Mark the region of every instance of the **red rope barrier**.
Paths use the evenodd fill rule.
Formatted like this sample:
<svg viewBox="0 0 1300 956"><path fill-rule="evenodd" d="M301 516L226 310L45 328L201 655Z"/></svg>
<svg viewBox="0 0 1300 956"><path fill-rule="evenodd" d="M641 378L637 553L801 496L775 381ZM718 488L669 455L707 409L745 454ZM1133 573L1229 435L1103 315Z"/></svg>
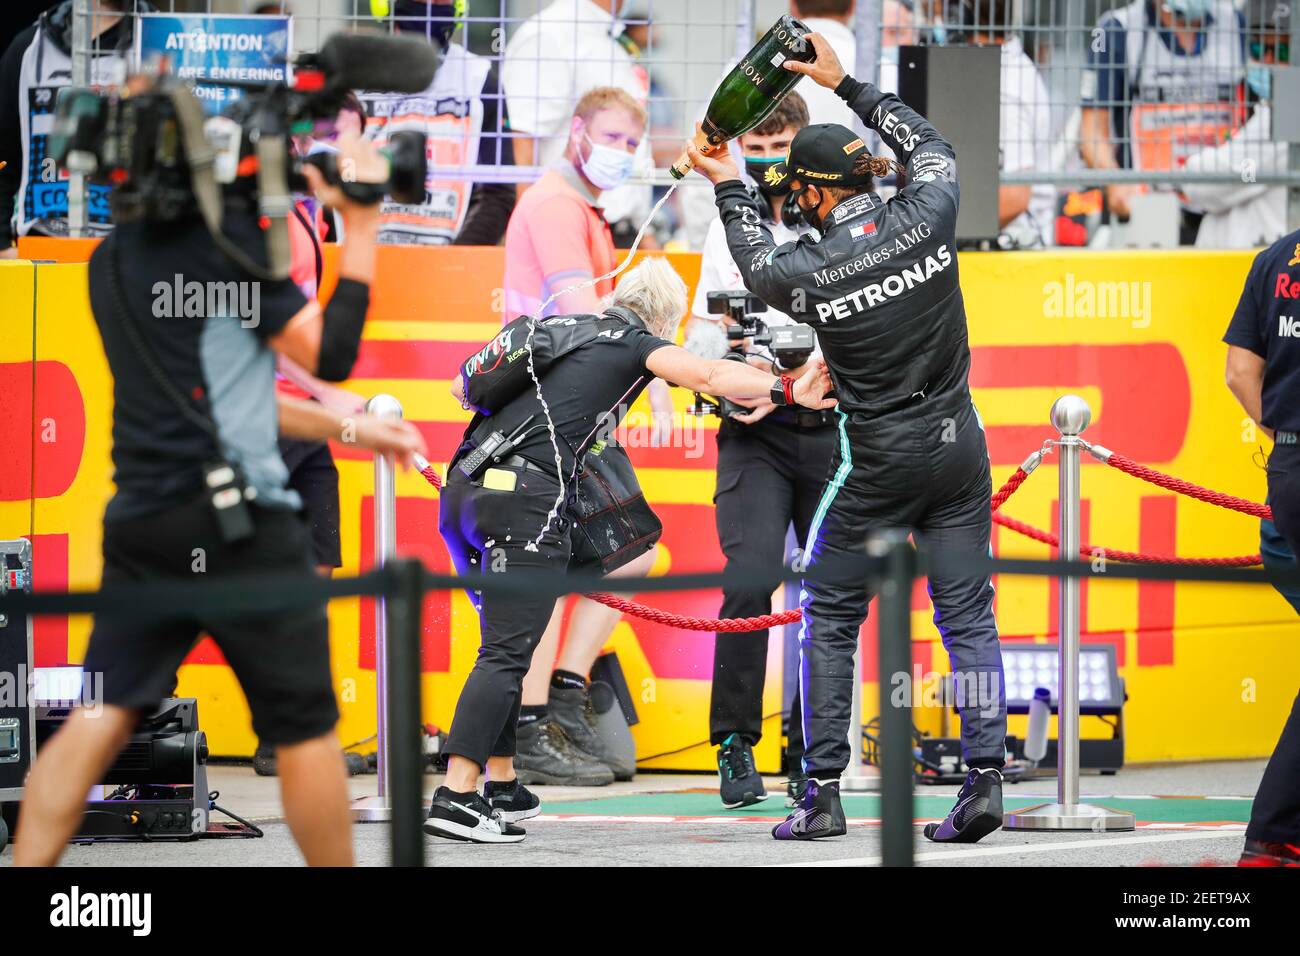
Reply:
<svg viewBox="0 0 1300 956"><path fill-rule="evenodd" d="M607 593L590 593L585 596L596 602L646 620L687 630L733 632L743 632L767 629L771 627L793 623L801 619L802 613L800 609L788 610L780 613L740 619L708 619L687 617L644 605Z"/></svg>
<svg viewBox="0 0 1300 956"><path fill-rule="evenodd" d="M762 630L797 622L803 617L800 609L742 619L711 619L688 617L645 605L607 593L600 592L584 595L592 600L638 618L682 629L699 631L742 632ZM1271 518L1271 509L1244 499L1210 490L1156 471L1113 452L1107 452L1101 460L1132 476L1175 492L1215 505L1261 518ZM1019 489L1041 460L1041 454L1036 452L1008 478L991 499L992 520L999 525L1052 547L1059 547L1059 536L996 512ZM1259 554L1219 558L1185 558L1174 556L1153 555L1085 545L1080 548L1080 556L1088 559L1099 554L1110 560L1126 563L1173 563L1194 566L1225 567L1247 567L1260 565L1262 560ZM442 480L432 465L417 455L416 464L421 474L433 487L441 489Z"/></svg>
<svg viewBox="0 0 1300 956"><path fill-rule="evenodd" d="M1251 567L1260 565L1263 561L1260 554L1218 558L1186 558L1174 556L1153 555L1085 545L1080 547L1080 556L1089 559L1099 553L1107 559L1123 563L1173 563L1194 566L1221 567ZM999 514L993 514L993 522L1032 539L1059 548L1059 537L1013 518Z"/></svg>
<svg viewBox="0 0 1300 956"><path fill-rule="evenodd" d="M1012 475L991 499L991 510L996 513L1005 501L1015 493L1027 478L1028 474L1023 465L1018 467Z"/></svg>
<svg viewBox="0 0 1300 956"><path fill-rule="evenodd" d="M1214 491L1154 470L1117 453L1112 452L1102 459L1106 463L1129 475L1174 492L1220 507L1264 519L1273 519L1270 506L1255 503L1238 497Z"/></svg>

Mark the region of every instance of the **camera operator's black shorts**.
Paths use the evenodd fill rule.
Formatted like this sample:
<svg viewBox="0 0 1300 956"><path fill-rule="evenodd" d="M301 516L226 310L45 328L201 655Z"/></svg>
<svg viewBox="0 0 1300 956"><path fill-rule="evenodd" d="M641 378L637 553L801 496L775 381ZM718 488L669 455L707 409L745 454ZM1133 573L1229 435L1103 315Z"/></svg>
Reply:
<svg viewBox="0 0 1300 956"><path fill-rule="evenodd" d="M203 630L214 638L243 689L251 711L253 727L261 742L283 746L316 738L332 730L339 716L332 684L325 605L247 618L227 611L199 612L187 618L141 624L117 616L96 618L83 667L97 690L93 675L102 674L102 703L133 709L152 709L173 687L177 670ZM307 529L300 513L253 506L255 534L234 545L221 541L208 499L204 498L145 517L105 524L103 586L154 579L164 588L167 580L282 573L315 574Z"/></svg>
<svg viewBox="0 0 1300 956"><path fill-rule="evenodd" d="M317 566L336 568L342 567L340 535L339 474L328 443L287 438L280 438L279 449L289 473L287 487L297 492L302 500L306 519L308 524L314 561Z"/></svg>

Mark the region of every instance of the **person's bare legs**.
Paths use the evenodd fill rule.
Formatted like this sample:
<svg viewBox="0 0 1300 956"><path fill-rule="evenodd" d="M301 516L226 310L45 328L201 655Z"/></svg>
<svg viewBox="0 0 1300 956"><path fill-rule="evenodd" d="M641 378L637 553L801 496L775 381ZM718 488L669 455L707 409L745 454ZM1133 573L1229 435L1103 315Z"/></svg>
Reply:
<svg viewBox="0 0 1300 956"><path fill-rule="evenodd" d="M87 797L92 787L101 782L108 768L129 739L139 719L139 711L105 704L100 715L90 716L82 709L77 709L66 722L41 748L27 778L15 841L14 860L16 866L51 866L56 863L83 816Z"/></svg>
<svg viewBox="0 0 1300 956"><path fill-rule="evenodd" d="M516 776L513 757L495 756L489 758L486 769L487 779L494 783L508 783L514 780Z"/></svg>
<svg viewBox="0 0 1300 956"><path fill-rule="evenodd" d="M278 772L286 821L309 866L352 866L353 852L346 769L343 756L334 731L323 735L300 743L276 746Z"/></svg>
<svg viewBox="0 0 1300 956"><path fill-rule="evenodd" d="M622 616L622 612L586 598L580 598L571 616L566 638L555 668L578 674L586 678L596 659ZM658 546L608 575L608 579L636 578L645 577L655 564ZM549 694L549 671L546 689ZM545 696L538 702L546 703Z"/></svg>
<svg viewBox="0 0 1300 956"><path fill-rule="evenodd" d="M558 600L545 630L533 654L529 669L524 678L522 685L521 706L544 706L548 703L551 674L555 663L567 597L563 597Z"/></svg>
<svg viewBox="0 0 1300 956"><path fill-rule="evenodd" d="M478 764L468 758L453 753L448 759L448 768L444 783L447 788L456 793L466 793L477 789L478 778L483 769ZM493 760L503 758L489 758L489 767Z"/></svg>

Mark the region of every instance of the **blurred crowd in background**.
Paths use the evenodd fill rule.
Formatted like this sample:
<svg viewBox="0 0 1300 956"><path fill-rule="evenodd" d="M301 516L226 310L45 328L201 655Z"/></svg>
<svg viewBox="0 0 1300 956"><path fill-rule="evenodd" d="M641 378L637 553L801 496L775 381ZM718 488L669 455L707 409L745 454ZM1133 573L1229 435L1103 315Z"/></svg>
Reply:
<svg viewBox="0 0 1300 956"><path fill-rule="evenodd" d="M722 0L704 5L683 0L273 0L89 0L114 20L95 34L87 53L97 61L132 56L132 14L145 12L290 15L296 49L312 48L337 29L391 30L422 36L442 50L442 63L431 88L418 96L359 93L369 136L416 127L430 136L429 194L423 208L386 209L385 242L488 244L503 243L515 203L551 167L573 165L620 249L628 246L671 181L666 173L722 76L780 14L792 13L826 36L850 73L896 91L900 47L919 44L1000 46L1001 103L971 103L998 123L1001 176L997 248L1172 246L1243 248L1269 243L1285 232L1288 148L1271 137L1271 67L1288 63L1291 18L1288 0L876 0L868 18L853 0ZM16 202L13 226L0 231L0 248L41 223L23 212L24 174L33 98L68 80L73 0L62 0L11 42L0 66L0 147L10 164L0 172L0 208ZM690 176L650 222L642 247L700 251L716 214L707 183ZM799 87L811 122L857 122L835 95L804 82ZM864 22L872 24L877 63L857 64ZM574 114L583 97L603 88L622 91L637 108L616 104L608 93ZM605 129L612 114L622 111L636 128Z"/></svg>

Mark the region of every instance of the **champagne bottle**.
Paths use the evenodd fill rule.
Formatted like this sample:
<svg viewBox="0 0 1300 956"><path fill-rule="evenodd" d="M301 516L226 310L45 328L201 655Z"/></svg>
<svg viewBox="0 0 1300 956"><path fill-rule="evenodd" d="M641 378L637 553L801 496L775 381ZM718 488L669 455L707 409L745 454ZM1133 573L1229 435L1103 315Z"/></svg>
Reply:
<svg viewBox="0 0 1300 956"><path fill-rule="evenodd" d="M806 37L811 31L803 22L784 14L724 79L711 98L699 131L693 138L694 145L706 155L717 151L729 141L758 126L803 76L782 67L787 59L812 62L816 53ZM688 154L684 152L670 171L674 178L682 179L693 166Z"/></svg>

